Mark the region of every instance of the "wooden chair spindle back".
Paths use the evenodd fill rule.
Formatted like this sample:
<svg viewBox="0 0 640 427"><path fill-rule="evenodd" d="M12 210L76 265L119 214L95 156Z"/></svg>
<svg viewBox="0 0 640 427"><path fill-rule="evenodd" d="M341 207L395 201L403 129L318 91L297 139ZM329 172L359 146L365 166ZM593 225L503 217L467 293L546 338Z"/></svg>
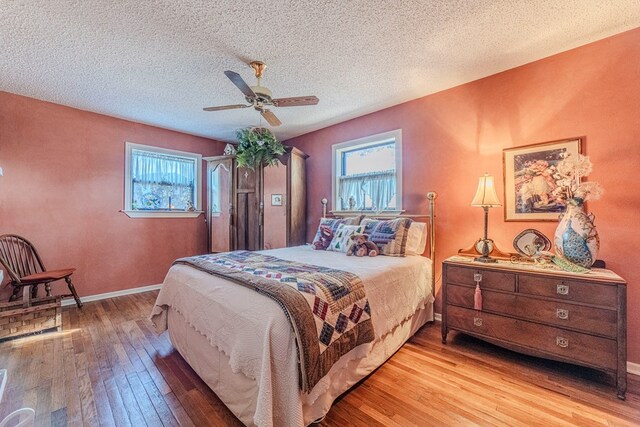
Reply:
<svg viewBox="0 0 640 427"><path fill-rule="evenodd" d="M45 268L37 252L32 244L27 240L17 235L8 234L0 236L0 262L9 275L14 281L19 282L20 278L33 274L44 272Z"/></svg>

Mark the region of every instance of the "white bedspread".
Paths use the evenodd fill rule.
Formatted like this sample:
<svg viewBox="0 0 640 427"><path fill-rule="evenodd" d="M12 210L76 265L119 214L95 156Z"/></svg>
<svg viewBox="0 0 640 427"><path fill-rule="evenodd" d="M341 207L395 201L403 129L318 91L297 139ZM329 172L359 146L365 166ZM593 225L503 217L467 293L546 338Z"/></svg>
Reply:
<svg viewBox="0 0 640 427"><path fill-rule="evenodd" d="M273 301L250 289L184 265L174 265L168 272L152 313L152 320L159 333L167 329L167 309L178 311L191 326L207 338L212 345L229 357L232 371L256 380L259 389L254 423L259 426L303 426L303 420L298 382L297 354L294 336L288 321L281 308ZM428 259L420 256L411 256L403 258L382 256L371 258L348 257L343 253L313 250L309 245L263 252L283 259L330 267L355 273L363 280L372 313L372 320L377 341L426 304L432 302L430 283L430 265ZM371 344L364 344L342 358L365 357ZM311 400L330 385L321 380L305 400Z"/></svg>

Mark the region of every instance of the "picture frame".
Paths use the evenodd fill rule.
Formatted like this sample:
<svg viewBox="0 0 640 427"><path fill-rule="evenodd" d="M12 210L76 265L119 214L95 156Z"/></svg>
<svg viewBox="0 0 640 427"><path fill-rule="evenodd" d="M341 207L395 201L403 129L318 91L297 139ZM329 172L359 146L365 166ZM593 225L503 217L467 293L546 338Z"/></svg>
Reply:
<svg viewBox="0 0 640 427"><path fill-rule="evenodd" d="M271 205L274 206L282 206L283 204L283 195L281 194L272 194L271 197Z"/></svg>
<svg viewBox="0 0 640 427"><path fill-rule="evenodd" d="M570 138L505 149L503 150L504 208L504 221L558 221L560 214L565 213L566 207L562 201L555 200L552 193L556 185L553 170L558 163L566 155L576 156L581 153L582 138Z"/></svg>

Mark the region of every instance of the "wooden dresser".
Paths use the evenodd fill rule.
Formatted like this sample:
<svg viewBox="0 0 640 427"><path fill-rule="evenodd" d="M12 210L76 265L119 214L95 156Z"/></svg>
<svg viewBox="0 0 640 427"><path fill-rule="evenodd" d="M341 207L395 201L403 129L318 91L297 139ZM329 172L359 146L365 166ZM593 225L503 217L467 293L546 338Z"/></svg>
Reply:
<svg viewBox="0 0 640 427"><path fill-rule="evenodd" d="M455 256L443 261L443 278L442 339L445 344L448 330L457 330L503 347L526 354L594 368L612 374L616 379L618 397L624 400L626 388L626 282L610 270L594 269L586 274L570 273L502 261L491 264L476 262L471 258ZM482 295L482 310L474 310L474 294L478 282Z"/></svg>

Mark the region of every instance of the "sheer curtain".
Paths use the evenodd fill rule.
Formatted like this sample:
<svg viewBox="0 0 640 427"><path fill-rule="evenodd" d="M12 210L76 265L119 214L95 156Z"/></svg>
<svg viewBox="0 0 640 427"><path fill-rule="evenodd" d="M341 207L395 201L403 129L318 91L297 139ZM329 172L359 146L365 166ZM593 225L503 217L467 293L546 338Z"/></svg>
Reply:
<svg viewBox="0 0 640 427"><path fill-rule="evenodd" d="M132 197L132 209L170 209L185 210L194 206L194 189L197 170L195 160L181 157L139 150L133 150L131 159Z"/></svg>
<svg viewBox="0 0 640 427"><path fill-rule="evenodd" d="M396 179L395 170L387 171L377 173L373 173L366 177L365 185L368 189L368 193L372 201L373 209L378 211L386 209L389 207L389 203L395 194L396 186Z"/></svg>
<svg viewBox="0 0 640 427"><path fill-rule="evenodd" d="M355 202L354 208L357 210L370 209L377 211L381 211L389 208L389 204L395 194L396 186L396 179L395 170L389 170L350 175L339 177L339 196L341 200L343 209L349 209L349 200L352 196Z"/></svg>

